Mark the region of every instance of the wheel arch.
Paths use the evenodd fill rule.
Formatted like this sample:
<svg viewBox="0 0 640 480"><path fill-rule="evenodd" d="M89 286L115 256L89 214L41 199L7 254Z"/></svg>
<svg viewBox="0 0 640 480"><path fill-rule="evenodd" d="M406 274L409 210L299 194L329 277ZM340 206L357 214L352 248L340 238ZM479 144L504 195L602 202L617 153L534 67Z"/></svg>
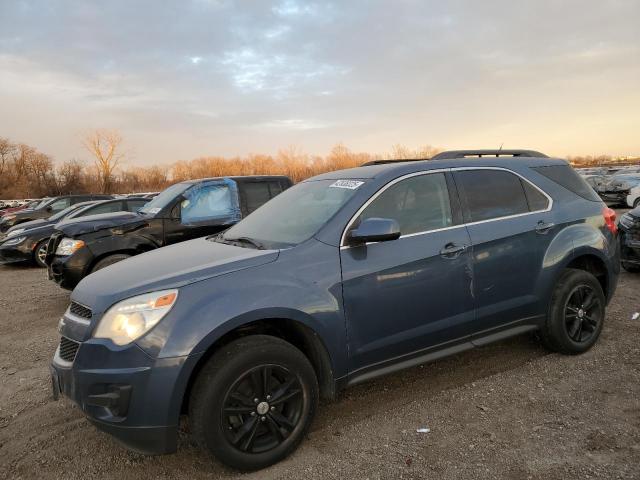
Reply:
<svg viewBox="0 0 640 480"><path fill-rule="evenodd" d="M302 322L291 318L281 317L277 318L262 318L248 322L236 327L222 335L207 347L189 374L185 389L182 395L181 412L187 412L189 399L193 385L203 367L212 356L222 347L239 338L257 334L273 336L284 340L296 347L308 358L316 374L318 380L320 395L323 400L332 400L336 393L336 386L331 358L325 344L315 330Z"/></svg>

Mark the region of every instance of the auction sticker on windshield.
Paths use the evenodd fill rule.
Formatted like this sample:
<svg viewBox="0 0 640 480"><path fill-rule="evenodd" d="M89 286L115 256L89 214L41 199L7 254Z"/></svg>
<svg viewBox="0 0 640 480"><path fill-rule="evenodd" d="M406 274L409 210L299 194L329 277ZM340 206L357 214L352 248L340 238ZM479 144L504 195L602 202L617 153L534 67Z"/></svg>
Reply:
<svg viewBox="0 0 640 480"><path fill-rule="evenodd" d="M356 189L364 183L363 181L347 180L337 180L337 181L330 185L329 186L329 187L338 188L342 188L354 190Z"/></svg>

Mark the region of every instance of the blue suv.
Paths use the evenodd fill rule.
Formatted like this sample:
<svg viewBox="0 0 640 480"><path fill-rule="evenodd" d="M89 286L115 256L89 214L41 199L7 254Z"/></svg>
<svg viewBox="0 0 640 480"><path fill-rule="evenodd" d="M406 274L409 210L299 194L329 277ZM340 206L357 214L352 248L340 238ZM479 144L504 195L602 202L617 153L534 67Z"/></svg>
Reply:
<svg viewBox="0 0 640 480"><path fill-rule="evenodd" d="M294 450L309 429L320 398L331 399L343 388L382 375L519 334L536 331L548 349L567 354L583 353L596 342L605 321L605 307L615 291L620 266L615 215L565 161L531 151L447 151L428 161L383 162L317 176L287 190L223 233L182 243L133 257L88 276L72 291L71 304L58 325L62 338L51 365L54 396L63 393L77 403L91 422L134 450L153 454L176 451L179 416L188 414L189 428L198 443L225 464L244 470L259 469L282 459Z"/></svg>

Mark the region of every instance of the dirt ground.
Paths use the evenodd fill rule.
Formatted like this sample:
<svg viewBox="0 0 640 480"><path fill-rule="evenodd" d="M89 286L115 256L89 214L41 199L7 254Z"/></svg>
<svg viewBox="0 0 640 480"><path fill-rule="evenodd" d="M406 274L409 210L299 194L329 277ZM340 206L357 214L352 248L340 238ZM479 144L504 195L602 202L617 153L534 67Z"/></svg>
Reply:
<svg viewBox="0 0 640 480"><path fill-rule="evenodd" d="M546 353L531 337L523 337L476 350L365 384L342 393L334 403L323 405L305 442L290 458L264 471L243 475L248 479L445 478L581 479L590 478L640 478L640 319L632 320L632 314L640 309L640 275L623 274L608 313L602 337L596 347L584 355L572 357ZM52 401L48 365L57 345L56 323L68 304L69 294L45 279L44 270L20 266L0 266L0 478L114 478L142 480L148 478L233 478L241 476L211 460L190 443L187 433L182 433L177 454L150 458L129 452L89 424L69 401ZM419 428L430 428L429 433L417 433Z"/></svg>

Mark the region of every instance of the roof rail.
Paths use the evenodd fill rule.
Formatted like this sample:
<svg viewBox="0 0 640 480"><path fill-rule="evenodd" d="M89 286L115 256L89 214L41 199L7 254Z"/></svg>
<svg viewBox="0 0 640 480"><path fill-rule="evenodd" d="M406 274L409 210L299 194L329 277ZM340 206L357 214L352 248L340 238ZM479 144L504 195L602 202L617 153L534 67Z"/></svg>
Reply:
<svg viewBox="0 0 640 480"><path fill-rule="evenodd" d="M545 158L549 158L545 154L532 150L510 149L486 149L484 150L458 150L441 152L431 158L432 160L451 159L471 157L480 157L489 156L498 157L503 156L522 157Z"/></svg>
<svg viewBox="0 0 640 480"><path fill-rule="evenodd" d="M409 162L424 161L431 160L428 158L420 158L416 159L392 159L374 160L364 163L360 166L384 165L385 164L396 163Z"/></svg>

